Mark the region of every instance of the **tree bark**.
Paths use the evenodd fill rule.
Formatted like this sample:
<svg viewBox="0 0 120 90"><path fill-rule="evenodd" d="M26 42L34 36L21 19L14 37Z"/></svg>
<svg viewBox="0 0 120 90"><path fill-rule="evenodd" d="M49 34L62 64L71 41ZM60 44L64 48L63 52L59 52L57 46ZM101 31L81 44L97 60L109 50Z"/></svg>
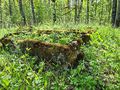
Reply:
<svg viewBox="0 0 120 90"><path fill-rule="evenodd" d="M102 2L101 4L101 10L99 14L100 15L99 18L99 23L100 25L103 24L103 18L104 10L104 6Z"/></svg>
<svg viewBox="0 0 120 90"><path fill-rule="evenodd" d="M120 0L118 0L118 5L117 9L116 22L115 24L117 24L114 26L119 27L120 27Z"/></svg>
<svg viewBox="0 0 120 90"><path fill-rule="evenodd" d="M116 17L117 7L117 0L113 0L112 11L112 26L115 26Z"/></svg>
<svg viewBox="0 0 120 90"><path fill-rule="evenodd" d="M51 3L51 0L48 0L48 5L52 4Z"/></svg>
<svg viewBox="0 0 120 90"><path fill-rule="evenodd" d="M19 0L19 8L22 19L23 23L21 24L26 25L26 19L25 14L23 9L22 0Z"/></svg>
<svg viewBox="0 0 120 90"><path fill-rule="evenodd" d="M112 1L110 0L108 4L108 22L110 22L111 18L111 11L112 5Z"/></svg>
<svg viewBox="0 0 120 90"><path fill-rule="evenodd" d="M46 3L46 0L44 0L44 3Z"/></svg>
<svg viewBox="0 0 120 90"><path fill-rule="evenodd" d="M56 0L52 0L53 4L53 23L55 23L57 19L56 14L56 7L55 3L56 5Z"/></svg>
<svg viewBox="0 0 120 90"><path fill-rule="evenodd" d="M35 23L36 22L35 17L34 5L33 0L30 0L31 6L32 18L32 22Z"/></svg>
<svg viewBox="0 0 120 90"><path fill-rule="evenodd" d="M90 2L91 1L87 0L87 7L86 18L86 22L88 25L89 21L89 6Z"/></svg>
<svg viewBox="0 0 120 90"><path fill-rule="evenodd" d="M78 12L77 21L80 22L80 15L82 11L83 4L83 0L81 0L80 3L79 9Z"/></svg>
<svg viewBox="0 0 120 90"><path fill-rule="evenodd" d="M78 9L77 7L78 3L77 4L78 0L75 0L75 15L74 20L76 24L77 20L77 17L78 13L77 15L78 11L77 13Z"/></svg>
<svg viewBox="0 0 120 90"><path fill-rule="evenodd" d="M95 9L95 18L97 14L97 8L98 4L97 6L97 0L96 0Z"/></svg>
<svg viewBox="0 0 120 90"><path fill-rule="evenodd" d="M9 8L10 18L12 15L12 9L11 0L9 0Z"/></svg>
<svg viewBox="0 0 120 90"><path fill-rule="evenodd" d="M2 28L2 1L0 0L0 28Z"/></svg>
<svg viewBox="0 0 120 90"><path fill-rule="evenodd" d="M70 0L67 0L68 8L69 10L71 7Z"/></svg>
<svg viewBox="0 0 120 90"><path fill-rule="evenodd" d="M67 11L68 9L67 14L69 15L66 16L67 18L68 23L70 20L71 22L71 9L72 11L71 6L71 0L67 0L67 7L68 7ZM65 14L66 14L66 13L65 12Z"/></svg>

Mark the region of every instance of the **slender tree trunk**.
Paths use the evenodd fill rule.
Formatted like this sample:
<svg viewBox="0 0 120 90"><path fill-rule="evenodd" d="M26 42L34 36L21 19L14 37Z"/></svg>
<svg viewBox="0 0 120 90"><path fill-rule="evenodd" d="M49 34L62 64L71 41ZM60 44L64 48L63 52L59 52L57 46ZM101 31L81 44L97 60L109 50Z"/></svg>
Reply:
<svg viewBox="0 0 120 90"><path fill-rule="evenodd" d="M9 28L11 26L12 20L12 5L11 0L9 0L9 9L10 19Z"/></svg>
<svg viewBox="0 0 120 90"><path fill-rule="evenodd" d="M95 9L95 18L97 15L97 0L96 0Z"/></svg>
<svg viewBox="0 0 120 90"><path fill-rule="evenodd" d="M111 13L112 1L110 0L108 6L108 21L110 24L111 17Z"/></svg>
<svg viewBox="0 0 120 90"><path fill-rule="evenodd" d="M87 7L86 18L86 22L88 25L89 21L89 6L90 2L91 1L87 0Z"/></svg>
<svg viewBox="0 0 120 90"><path fill-rule="evenodd" d="M52 0L53 4L53 23L55 23L57 19L56 14L56 0Z"/></svg>
<svg viewBox="0 0 120 90"><path fill-rule="evenodd" d="M19 8L22 19L23 23L23 25L26 25L26 19L25 15L22 4L22 0L19 0Z"/></svg>
<svg viewBox="0 0 120 90"><path fill-rule="evenodd" d="M77 15L78 11L77 13L78 9L77 7L78 3L78 0L75 0L75 15L74 20L76 24L77 20Z"/></svg>
<svg viewBox="0 0 120 90"><path fill-rule="evenodd" d="M119 27L120 27L120 0L118 0L118 5L117 10L116 21L116 25L114 26Z"/></svg>
<svg viewBox="0 0 120 90"><path fill-rule="evenodd" d="M94 17L95 19L94 14L93 11L94 13L94 9L95 3L94 5L94 0L91 0L90 3L90 19L93 23L94 21Z"/></svg>
<svg viewBox="0 0 120 90"><path fill-rule="evenodd" d="M0 0L0 28L2 28L2 1Z"/></svg>
<svg viewBox="0 0 120 90"><path fill-rule="evenodd" d="M44 3L46 3L46 0L44 0Z"/></svg>
<svg viewBox="0 0 120 90"><path fill-rule="evenodd" d="M100 25L103 24L103 18L104 10L103 12L104 8L103 3L101 3L101 10L99 14L100 15L99 19L99 23Z"/></svg>
<svg viewBox="0 0 120 90"><path fill-rule="evenodd" d="M32 17L32 22L35 23L36 22L35 17L34 5L33 0L30 0L31 5Z"/></svg>
<svg viewBox="0 0 120 90"><path fill-rule="evenodd" d="M70 0L67 0L68 8L69 10L71 7Z"/></svg>
<svg viewBox="0 0 120 90"><path fill-rule="evenodd" d="M80 17L82 10L83 4L83 0L81 0L79 5L81 5L79 7L77 19L79 23L80 21Z"/></svg>
<svg viewBox="0 0 120 90"><path fill-rule="evenodd" d="M71 0L67 0L67 3L68 11L72 10L71 9ZM66 16L67 18L68 23L70 20L71 22L71 12L68 12L70 13Z"/></svg>
<svg viewBox="0 0 120 90"><path fill-rule="evenodd" d="M15 8L16 4L15 6L15 0L13 0L13 8ZM14 10L15 10L16 9L14 9Z"/></svg>
<svg viewBox="0 0 120 90"><path fill-rule="evenodd" d="M12 17L12 7L11 0L9 0L9 9L10 17Z"/></svg>
<svg viewBox="0 0 120 90"><path fill-rule="evenodd" d="M51 0L48 0L48 5L52 4L51 3Z"/></svg>
<svg viewBox="0 0 120 90"><path fill-rule="evenodd" d="M116 17L117 7L117 0L113 0L112 11L112 26L115 26Z"/></svg>

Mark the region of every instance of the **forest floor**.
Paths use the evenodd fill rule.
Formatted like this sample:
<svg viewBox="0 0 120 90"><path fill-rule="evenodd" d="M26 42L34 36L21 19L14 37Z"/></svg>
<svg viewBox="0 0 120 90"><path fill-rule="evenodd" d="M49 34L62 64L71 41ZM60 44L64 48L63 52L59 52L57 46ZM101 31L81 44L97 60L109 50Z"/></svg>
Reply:
<svg viewBox="0 0 120 90"><path fill-rule="evenodd" d="M22 33L18 35L11 36L11 40L16 41L13 43L17 43L18 40L23 39L31 39L40 40L44 42L54 43L67 44L71 42L73 40L79 37L79 36L72 32L66 35L63 31L68 30L77 30L83 32L81 31L91 30L95 30L95 32L94 33L90 35L91 39L89 44L81 46L81 50L84 51L85 56L83 60L80 60L78 66L75 68L58 70L60 69L58 67L57 70L53 68L49 68L48 70L44 71L45 66L45 62L43 61L39 62L39 64L35 65L36 57L32 56L31 56L27 53L22 53L19 49L15 51L11 50L9 46L3 49L1 44L0 53L0 90L10 89L11 90L18 90L18 89L22 90L26 89L27 90L33 90L31 89L38 90L105 90L119 90L120 88L120 29L110 28L112 27L106 26L108 27L102 26L97 26L89 25L91 26L83 25L69 25L63 26L57 25L51 26L47 25L43 25L39 27L36 27L34 25L31 31L29 27L20 27L8 29L1 29L0 32L0 38L9 33L20 32L29 32L31 33L24 34ZM53 32L48 34L36 35L36 34L38 30L51 30L55 31L56 30L60 31L60 33L57 33ZM59 39L57 38L60 37ZM37 68L37 73L36 71Z"/></svg>

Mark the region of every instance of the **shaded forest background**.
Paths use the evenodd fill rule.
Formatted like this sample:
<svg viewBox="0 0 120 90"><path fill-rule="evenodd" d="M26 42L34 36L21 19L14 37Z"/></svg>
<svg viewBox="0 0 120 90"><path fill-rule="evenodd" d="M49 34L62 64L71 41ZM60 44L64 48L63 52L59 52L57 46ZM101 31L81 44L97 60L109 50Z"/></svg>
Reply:
<svg viewBox="0 0 120 90"><path fill-rule="evenodd" d="M0 28L6 27L10 27L22 25L36 25L46 23L66 23L70 22L78 24L83 23L87 23L85 24L92 23L97 23L101 25L107 25L112 23L113 26L119 27L120 25L120 0L0 0Z"/></svg>

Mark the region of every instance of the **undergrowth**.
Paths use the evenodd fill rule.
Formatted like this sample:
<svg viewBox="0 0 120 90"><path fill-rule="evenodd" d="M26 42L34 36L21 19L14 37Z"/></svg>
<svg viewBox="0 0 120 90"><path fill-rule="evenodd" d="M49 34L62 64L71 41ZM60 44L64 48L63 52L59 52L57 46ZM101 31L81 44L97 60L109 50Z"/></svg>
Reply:
<svg viewBox="0 0 120 90"><path fill-rule="evenodd" d="M120 88L120 36L120 30L109 27L99 26L93 26L91 27L97 31L95 33L91 35L91 40L89 45L83 45L82 48L85 54L85 56L84 60L80 60L78 65L76 69L62 70L64 71L60 72L52 70L44 71L45 63L41 61L38 65L34 65L36 58L36 57L29 56L26 52L26 54L22 54L19 50L12 52L12 53L6 50L1 49L0 52L0 90L6 90L4 89L11 90L25 90L23 89L30 90L119 90ZM20 38L32 38L50 42L59 43L65 44L71 41L74 37L74 35L72 34L68 36L65 36L64 33L60 35L61 39L57 40L58 35L54 34L50 34L49 36L44 36L38 37L40 36L30 35L26 36L22 35L16 36L16 40ZM56 25L53 27L48 26L50 25L43 25L45 26L37 27L32 27L35 29L40 29L44 27L52 29L63 29L70 28L79 29L82 31L86 30L87 26L79 26L81 25L71 26L72 25L60 26ZM0 31L0 37L7 33L16 31L18 29L12 29L10 30L6 30ZM34 71L38 68L38 72Z"/></svg>

